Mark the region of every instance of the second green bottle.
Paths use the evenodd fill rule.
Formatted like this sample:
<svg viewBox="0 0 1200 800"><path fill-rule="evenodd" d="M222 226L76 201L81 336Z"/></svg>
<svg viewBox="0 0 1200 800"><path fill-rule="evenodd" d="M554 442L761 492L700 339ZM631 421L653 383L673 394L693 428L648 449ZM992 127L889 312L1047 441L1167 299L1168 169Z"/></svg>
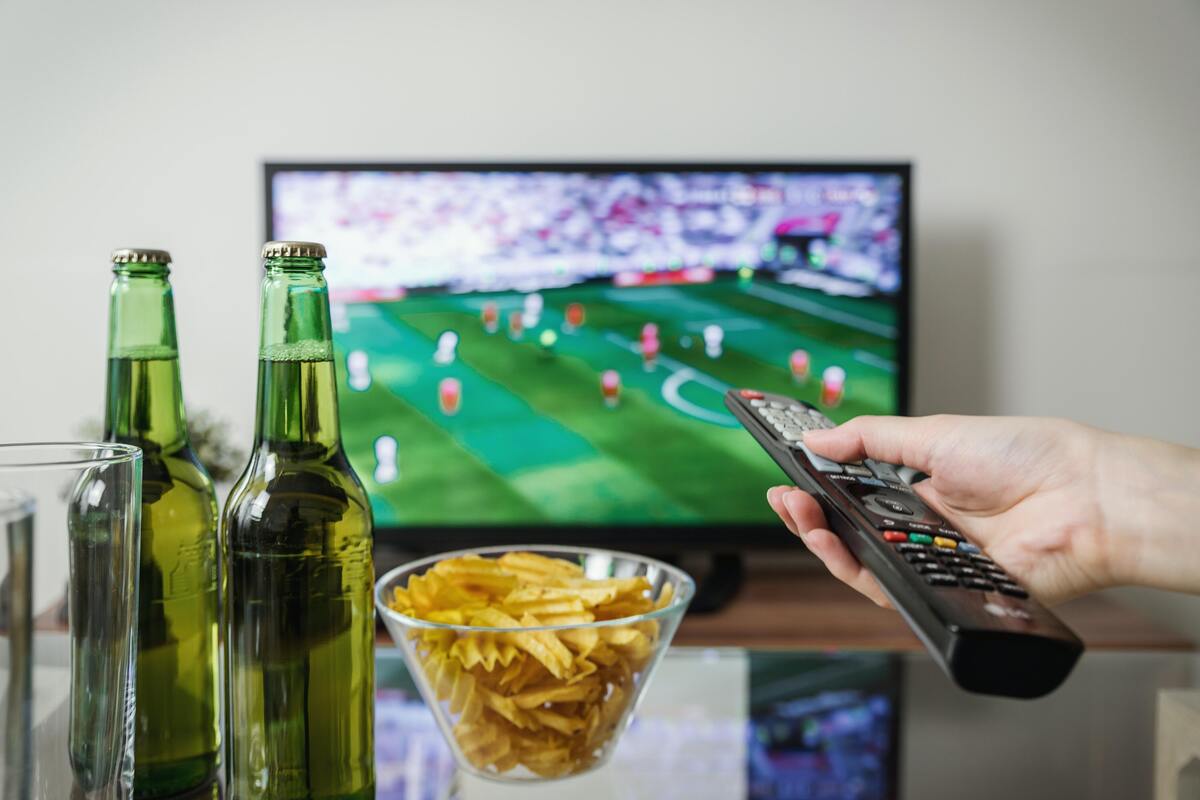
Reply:
<svg viewBox="0 0 1200 800"><path fill-rule="evenodd" d="M226 660L226 716L230 724L226 752L226 789L231 800L374 800L373 743L374 625L373 610L372 517L367 495L348 463L340 438L328 296L323 270L324 247L312 243L278 242L265 246L256 433L249 464L231 493L224 512L223 564Z"/></svg>

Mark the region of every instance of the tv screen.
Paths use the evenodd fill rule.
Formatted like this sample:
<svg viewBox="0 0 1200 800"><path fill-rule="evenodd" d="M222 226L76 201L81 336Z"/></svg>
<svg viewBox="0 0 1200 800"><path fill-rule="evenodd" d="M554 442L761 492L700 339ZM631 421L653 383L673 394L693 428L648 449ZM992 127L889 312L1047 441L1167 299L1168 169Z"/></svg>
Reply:
<svg viewBox="0 0 1200 800"><path fill-rule="evenodd" d="M904 165L275 165L267 165L268 236L326 244L344 448L372 498L377 526L460 529L524 526L570 529L586 526L632 530L774 530L763 491L783 476L722 405L727 388L750 386L797 396L821 406L834 420L903 411L905 395L909 171Z"/></svg>

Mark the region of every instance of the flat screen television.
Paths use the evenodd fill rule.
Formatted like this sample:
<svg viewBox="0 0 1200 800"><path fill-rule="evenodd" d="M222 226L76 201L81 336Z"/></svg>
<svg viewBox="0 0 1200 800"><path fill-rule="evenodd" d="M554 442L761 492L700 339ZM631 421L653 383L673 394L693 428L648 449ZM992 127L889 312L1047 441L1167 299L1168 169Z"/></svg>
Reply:
<svg viewBox="0 0 1200 800"><path fill-rule="evenodd" d="M521 540L606 545L640 550L737 549L788 544L786 533L765 504L764 490L784 477L722 405L727 388L749 386L791 394L820 404L833 419L905 412L909 373L910 169L907 164L485 163L429 164L269 163L265 168L267 239L314 240L326 244L343 439L348 456L371 496L379 538L442 548Z"/></svg>

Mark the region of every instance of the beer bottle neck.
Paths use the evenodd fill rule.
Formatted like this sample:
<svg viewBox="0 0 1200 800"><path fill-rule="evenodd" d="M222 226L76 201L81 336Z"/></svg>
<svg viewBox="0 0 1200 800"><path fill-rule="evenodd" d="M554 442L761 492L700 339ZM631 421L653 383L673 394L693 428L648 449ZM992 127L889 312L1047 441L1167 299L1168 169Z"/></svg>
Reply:
<svg viewBox="0 0 1200 800"><path fill-rule="evenodd" d="M322 274L323 264L318 258L283 257L268 259L262 287L262 312L256 440L257 447L275 451L284 450L299 458L324 458L340 446L340 438L327 284Z"/></svg>
<svg viewBox="0 0 1200 800"><path fill-rule="evenodd" d="M168 280L169 268L162 264L117 264L110 295L110 321L108 345L109 370L107 388L105 423L106 438L157 444L169 452L187 444L186 423L180 381L172 291Z"/></svg>

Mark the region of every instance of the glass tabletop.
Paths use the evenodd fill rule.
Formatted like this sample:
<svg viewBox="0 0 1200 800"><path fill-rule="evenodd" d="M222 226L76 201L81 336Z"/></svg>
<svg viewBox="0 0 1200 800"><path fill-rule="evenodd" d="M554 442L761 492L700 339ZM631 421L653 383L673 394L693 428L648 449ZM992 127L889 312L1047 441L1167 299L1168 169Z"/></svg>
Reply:
<svg viewBox="0 0 1200 800"><path fill-rule="evenodd" d="M806 651L671 647L655 675L633 720L608 764L584 776L538 784L506 785L456 773L450 751L416 691L397 650L381 643L377 649L376 775L378 800L562 798L573 800L741 800L843 800L999 798L1119 800L1152 796L1156 703L1161 689L1197 686L1200 663L1194 651L1088 651L1067 683L1052 695L1033 702L971 695L954 687L923 652L899 654L876 651ZM43 632L34 684L41 708L63 706L69 642L64 634ZM64 737L65 713L52 713L33 721L35 737ZM60 800L71 795L43 787L37 800ZM185 799L217 800L220 790L210 787Z"/></svg>
<svg viewBox="0 0 1200 800"><path fill-rule="evenodd" d="M624 733L610 762L594 772L564 781L512 786L456 773L453 758L397 653L381 648L377 657L376 764L378 800L432 800L445 797L476 798L561 797L567 786L573 797L670 798L889 798L896 794L897 721L900 687L897 656L879 653L752 652L739 649L674 648L666 655L629 729Z"/></svg>
<svg viewBox="0 0 1200 800"><path fill-rule="evenodd" d="M1153 796L1155 747L1155 708L1160 690L1199 684L1200 661L1194 651L1102 650L1086 652L1069 680L1055 693L1034 702L970 694L954 686L924 652L758 650L672 647L656 672L633 721L608 764L583 776L540 784L511 786L456 773L451 755L393 649L378 649L376 741L378 800L562 798L573 800L888 800L899 797L926 800L996 799L1055 800L1065 797L1113 800Z"/></svg>

